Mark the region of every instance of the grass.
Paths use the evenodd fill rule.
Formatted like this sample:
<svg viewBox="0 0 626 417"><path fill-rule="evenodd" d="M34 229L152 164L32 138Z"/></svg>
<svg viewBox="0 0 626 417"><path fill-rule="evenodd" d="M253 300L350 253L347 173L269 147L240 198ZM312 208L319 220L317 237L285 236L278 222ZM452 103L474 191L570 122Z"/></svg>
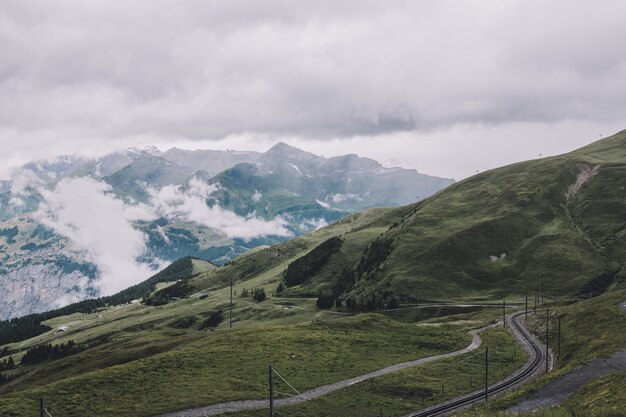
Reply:
<svg viewBox="0 0 626 417"><path fill-rule="evenodd" d="M522 365L526 357L525 351L518 347L512 335L501 330L489 330L482 334L484 344L479 350L457 357L408 369L360 383L319 398L297 405L276 409L275 416L323 417L338 416L378 416L382 406L383 414L387 416L398 416L430 406L469 392L482 389L484 378L484 346L490 346L490 383L495 382ZM266 409L251 412L231 413L229 417L259 417L267 414ZM289 388L278 385L277 390L285 391Z"/></svg>
<svg viewBox="0 0 626 417"><path fill-rule="evenodd" d="M482 408L463 413L463 417L578 417L621 417L626 416L624 405L626 401L626 372L616 372L594 380L584 386L563 404L552 408L538 410L533 412L511 413L502 411L486 410Z"/></svg>
<svg viewBox="0 0 626 417"><path fill-rule="evenodd" d="M599 357L605 357L626 346L624 335L626 331L626 315L618 309L617 305L622 301L626 300L626 289L608 293L601 296L557 309L558 314L561 318L561 354L556 366L569 369ZM540 313L529 320L529 325L545 342L545 313ZM557 332L557 322L553 306L551 306L551 332ZM550 345L554 352L557 348L556 337L552 337Z"/></svg>
<svg viewBox="0 0 626 417"><path fill-rule="evenodd" d="M168 411L230 400L263 398L267 390L266 383L267 365L271 363L296 386L303 390L361 374L392 364L461 348L469 342L469 336L452 327L426 328L395 322L380 315L362 315L353 317L315 321L306 324L285 326L259 325L230 331L203 332L195 330L179 331L163 329L146 333L139 330L135 339L130 334L76 355L33 368L27 376L3 386L0 413L4 416L32 415L39 397L46 397L52 414L71 416L110 416L129 415L146 416Z"/></svg>

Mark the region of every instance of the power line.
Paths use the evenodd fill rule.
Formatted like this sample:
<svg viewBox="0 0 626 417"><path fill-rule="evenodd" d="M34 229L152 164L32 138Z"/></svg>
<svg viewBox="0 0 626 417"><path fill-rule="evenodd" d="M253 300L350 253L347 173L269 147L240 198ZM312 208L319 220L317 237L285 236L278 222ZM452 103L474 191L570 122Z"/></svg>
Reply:
<svg viewBox="0 0 626 417"><path fill-rule="evenodd" d="M284 378L273 368L272 367L273 372L280 378L299 396L304 399L307 400L307 398L305 397L298 391Z"/></svg>

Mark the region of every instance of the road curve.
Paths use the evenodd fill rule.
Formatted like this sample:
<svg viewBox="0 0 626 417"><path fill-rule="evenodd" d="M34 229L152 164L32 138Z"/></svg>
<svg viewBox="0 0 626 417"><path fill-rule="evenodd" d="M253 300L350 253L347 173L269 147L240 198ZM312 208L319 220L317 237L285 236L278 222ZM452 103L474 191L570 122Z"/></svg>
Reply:
<svg viewBox="0 0 626 417"><path fill-rule="evenodd" d="M476 349L481 345L482 341L478 333L487 328L496 326L492 325L485 328L471 331L473 338L471 343L466 347L460 350L448 353L437 355L397 364L362 375L319 387L303 392L301 397L291 397L274 401L274 407L282 407L292 405L322 396L346 387L377 377L396 372L400 370L467 353ZM215 404L202 407L159 415L158 417L203 417L238 411L269 408L269 400L243 400L224 403Z"/></svg>
<svg viewBox="0 0 626 417"><path fill-rule="evenodd" d="M545 359L545 346L540 343L537 338L528 331L523 324L518 321L519 317L525 313L521 312L508 316L507 321L515 336L521 343L529 355L527 362L519 369L514 373L506 378L488 387L488 395L489 397L507 390L523 382L544 369ZM462 408L477 402L482 401L485 397L485 390L483 389L453 399L448 401L419 411L407 414L405 417L415 417L436 416L444 414L456 409ZM551 368L553 359L550 354L548 361Z"/></svg>

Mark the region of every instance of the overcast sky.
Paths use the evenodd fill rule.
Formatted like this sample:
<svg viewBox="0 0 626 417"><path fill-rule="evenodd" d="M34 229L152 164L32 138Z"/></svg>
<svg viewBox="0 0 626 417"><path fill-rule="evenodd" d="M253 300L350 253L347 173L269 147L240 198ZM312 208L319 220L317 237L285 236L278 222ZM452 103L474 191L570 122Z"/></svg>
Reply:
<svg viewBox="0 0 626 417"><path fill-rule="evenodd" d="M99 154L129 146L152 143L163 149L173 145L188 148L227 148L265 150L279 139L324 156L354 152L396 165L416 168L422 172L460 179L476 172L515 161L564 152L626 128L626 3L622 1L530 0L444 1L236 1L101 1L57 1L0 0L0 178L6 177L10 166L62 153Z"/></svg>

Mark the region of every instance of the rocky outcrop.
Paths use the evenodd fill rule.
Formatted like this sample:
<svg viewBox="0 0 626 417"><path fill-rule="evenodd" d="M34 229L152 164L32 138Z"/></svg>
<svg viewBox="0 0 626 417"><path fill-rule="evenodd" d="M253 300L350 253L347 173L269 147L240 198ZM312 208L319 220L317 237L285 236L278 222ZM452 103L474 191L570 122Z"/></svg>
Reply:
<svg viewBox="0 0 626 417"><path fill-rule="evenodd" d="M68 273L64 268L53 263L28 265L7 272L0 276L0 319L4 320L33 313L46 311L79 301L94 295L94 289L91 285L91 279L77 270Z"/></svg>

